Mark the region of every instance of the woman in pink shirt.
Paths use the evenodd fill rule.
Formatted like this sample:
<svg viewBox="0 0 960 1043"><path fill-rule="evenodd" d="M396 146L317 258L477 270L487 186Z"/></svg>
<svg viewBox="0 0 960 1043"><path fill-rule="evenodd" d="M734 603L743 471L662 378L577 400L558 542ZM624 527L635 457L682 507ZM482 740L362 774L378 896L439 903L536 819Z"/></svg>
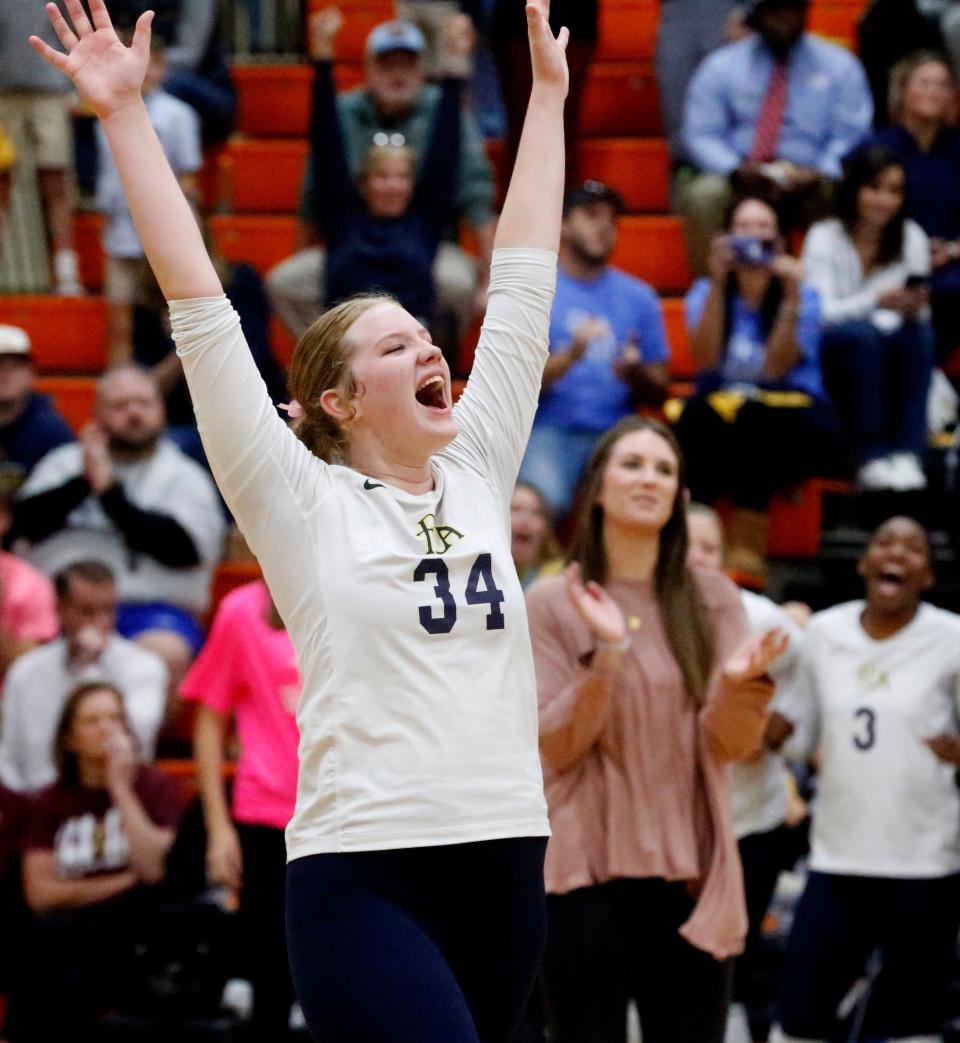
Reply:
<svg viewBox="0 0 960 1043"><path fill-rule="evenodd" d="M541 751L553 835L546 856L549 924L544 976L554 1043L624 1043L627 1002L637 1003L645 1043L723 1043L733 956L742 949L747 924L726 765L759 749L772 688L766 668L785 648L785 638L776 629L749 640L737 590L723 575L688 567L683 460L672 432L659 422L633 417L616 424L600 441L585 475L583 505L565 574L540 579L527 594L539 692Z"/></svg>
<svg viewBox="0 0 960 1043"><path fill-rule="evenodd" d="M233 590L220 604L207 641L182 684L181 696L198 702L194 746L207 835L207 876L210 883L239 893L250 940L249 974L254 986L253 1037L282 1041L287 1034L293 991L288 968L284 931L285 828L293 814L296 791L299 734L294 716L301 685L294 649L264 582L257 581ZM222 769L230 719L234 719L240 748L232 797L232 816L224 791Z"/></svg>

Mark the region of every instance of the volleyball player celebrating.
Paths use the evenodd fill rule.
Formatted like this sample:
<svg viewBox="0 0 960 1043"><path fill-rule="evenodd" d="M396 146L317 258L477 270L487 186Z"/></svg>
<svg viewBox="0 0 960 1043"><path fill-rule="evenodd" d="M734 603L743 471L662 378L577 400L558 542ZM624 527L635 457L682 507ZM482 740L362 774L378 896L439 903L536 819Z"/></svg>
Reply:
<svg viewBox="0 0 960 1043"><path fill-rule="evenodd" d="M509 500L536 406L555 279L564 165L565 29L555 39L547 28L548 0L526 2L534 80L524 133L497 235L488 309L469 386L453 410L448 366L420 324L388 298L352 299L320 317L299 343L291 369L296 435L277 418L191 215L149 123L139 92L148 56L151 12L141 16L129 50L116 39L103 0L91 0L89 20L78 0L66 0L72 28L52 3L46 6L67 55L30 38L35 49L68 75L100 118L145 250L171 308L174 335L192 395L207 456L225 498L257 557L299 657L304 686L298 713L301 736L297 806L288 831L288 943L295 983L311 1033L324 1040L466 1043L508 1040L520 1018L541 952L544 929L542 862L548 829L538 755L535 681L522 595L510 555Z"/></svg>
<svg viewBox="0 0 960 1043"><path fill-rule="evenodd" d="M883 968L870 998L865 1036L930 1043L940 1041L940 1026L960 917L960 796L955 779L960 752L956 718L960 681L960 617L920 601L933 582L927 538L919 524L905 517L894 517L874 532L858 568L866 584L866 600L847 603L814 615L807 632L795 695L798 733L808 735L807 748L819 747L819 786L813 815L811 873L794 921L785 961L778 1040L818 1041L833 1038L838 1004L863 972L869 953L879 948Z"/></svg>

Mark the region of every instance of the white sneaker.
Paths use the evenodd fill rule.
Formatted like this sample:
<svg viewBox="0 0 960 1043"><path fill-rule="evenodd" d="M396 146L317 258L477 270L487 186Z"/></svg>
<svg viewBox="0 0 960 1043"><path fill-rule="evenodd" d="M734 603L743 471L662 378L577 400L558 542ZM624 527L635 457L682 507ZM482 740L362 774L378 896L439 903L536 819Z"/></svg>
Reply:
<svg viewBox="0 0 960 1043"><path fill-rule="evenodd" d="M926 488L927 480L918 458L915 454L907 453L898 453L891 456L892 470L892 487L898 491L908 491Z"/></svg>
<svg viewBox="0 0 960 1043"><path fill-rule="evenodd" d="M895 488L895 467L893 457L887 456L873 459L862 465L857 472L856 483L859 488L865 490L887 490Z"/></svg>

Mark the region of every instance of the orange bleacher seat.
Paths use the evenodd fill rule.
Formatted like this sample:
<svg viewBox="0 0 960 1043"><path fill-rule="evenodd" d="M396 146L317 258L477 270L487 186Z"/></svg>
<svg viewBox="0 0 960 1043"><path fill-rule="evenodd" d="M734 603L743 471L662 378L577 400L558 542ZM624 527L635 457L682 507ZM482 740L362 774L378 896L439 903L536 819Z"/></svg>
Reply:
<svg viewBox="0 0 960 1043"><path fill-rule="evenodd" d="M612 263L645 280L660 292L685 292L692 281L685 254L681 218L656 215L625 216L621 219L618 245L611 259Z"/></svg>
<svg viewBox="0 0 960 1043"><path fill-rule="evenodd" d="M243 134L273 137L305 137L308 132L312 70L308 64L288 65L271 65L233 66L232 76L238 95L237 130ZM334 71L337 88L342 91L357 86L363 79L362 65L351 62L337 62Z"/></svg>
<svg viewBox="0 0 960 1043"><path fill-rule="evenodd" d="M767 551L769 556L793 558L811 558L819 555L822 526L824 496L829 493L840 494L849 492L851 488L848 482L819 478L812 478L793 489L778 494L770 500L770 522Z"/></svg>
<svg viewBox="0 0 960 1043"><path fill-rule="evenodd" d="M288 369L292 360L295 346L295 342L292 335L278 318L274 316L271 321L269 333L271 348L277 361L284 369Z"/></svg>
<svg viewBox="0 0 960 1043"><path fill-rule="evenodd" d="M297 235L297 225L295 217L288 215L221 215L210 218L210 227L218 248L230 260L247 262L253 266L263 275L276 264L294 252Z"/></svg>
<svg viewBox="0 0 960 1043"><path fill-rule="evenodd" d="M96 380L92 377L58 376L37 376L35 387L37 391L50 396L58 410L67 421L74 433L79 434L92 417L96 392Z"/></svg>
<svg viewBox="0 0 960 1043"><path fill-rule="evenodd" d="M79 213L74 216L73 227L75 246L78 256L82 284L88 290L99 290L103 287L104 273L104 256L102 246L103 217L98 213Z"/></svg>
<svg viewBox="0 0 960 1043"><path fill-rule="evenodd" d="M867 0L814 0L810 12L808 25L811 31L855 51L857 46L856 26L867 4Z"/></svg>
<svg viewBox="0 0 960 1043"><path fill-rule="evenodd" d="M34 295L0 295L0 323L19 326L27 331L31 339L33 362L38 371L49 373L61 372L100 373L106 364L106 316L105 301L99 297L65 297Z"/></svg>
<svg viewBox="0 0 960 1043"><path fill-rule="evenodd" d="M238 587L262 578L262 572L257 562L241 561L243 562L221 562L215 570L211 582L208 617L212 619L223 598L230 592Z"/></svg>
<svg viewBox="0 0 960 1043"><path fill-rule="evenodd" d="M603 61L648 60L653 57L659 13L657 0L601 0L599 12L599 28L596 58Z"/></svg>
<svg viewBox="0 0 960 1043"><path fill-rule="evenodd" d="M662 139L646 138L604 138L585 138L578 144L579 176L603 181L617 188L624 197L628 210L643 212L666 212L669 208L669 173L670 163L666 144Z"/></svg>
<svg viewBox="0 0 960 1043"><path fill-rule="evenodd" d="M234 213L257 212L291 212L297 208L308 149L306 139L263 139L235 140L228 144L219 157L221 201Z"/></svg>
<svg viewBox="0 0 960 1043"><path fill-rule="evenodd" d="M368 34L376 25L395 17L395 6L392 0L352 0L343 6L345 17L344 24L336 39L336 51L338 59L354 62L362 61L365 42ZM327 0L309 0L308 13L328 6Z"/></svg>
<svg viewBox="0 0 960 1043"><path fill-rule="evenodd" d="M690 352L689 342L684 313L684 302L682 298L669 298L662 301L666 331L671 352L670 373L672 381L689 381L696 377L697 367Z"/></svg>
<svg viewBox="0 0 960 1043"><path fill-rule="evenodd" d="M579 120L580 133L587 136L656 136L661 134L658 93L652 62L605 62L592 64L587 77Z"/></svg>

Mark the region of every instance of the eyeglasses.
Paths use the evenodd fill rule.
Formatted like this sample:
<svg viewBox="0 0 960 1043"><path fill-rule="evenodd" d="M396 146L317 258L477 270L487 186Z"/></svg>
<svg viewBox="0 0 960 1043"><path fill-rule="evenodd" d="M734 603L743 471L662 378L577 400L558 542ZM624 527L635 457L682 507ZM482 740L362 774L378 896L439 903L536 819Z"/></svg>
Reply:
<svg viewBox="0 0 960 1043"><path fill-rule="evenodd" d="M379 131L373 135L372 141L374 146L379 147L389 147L401 148L406 145L406 141L405 136L401 133L390 133Z"/></svg>

